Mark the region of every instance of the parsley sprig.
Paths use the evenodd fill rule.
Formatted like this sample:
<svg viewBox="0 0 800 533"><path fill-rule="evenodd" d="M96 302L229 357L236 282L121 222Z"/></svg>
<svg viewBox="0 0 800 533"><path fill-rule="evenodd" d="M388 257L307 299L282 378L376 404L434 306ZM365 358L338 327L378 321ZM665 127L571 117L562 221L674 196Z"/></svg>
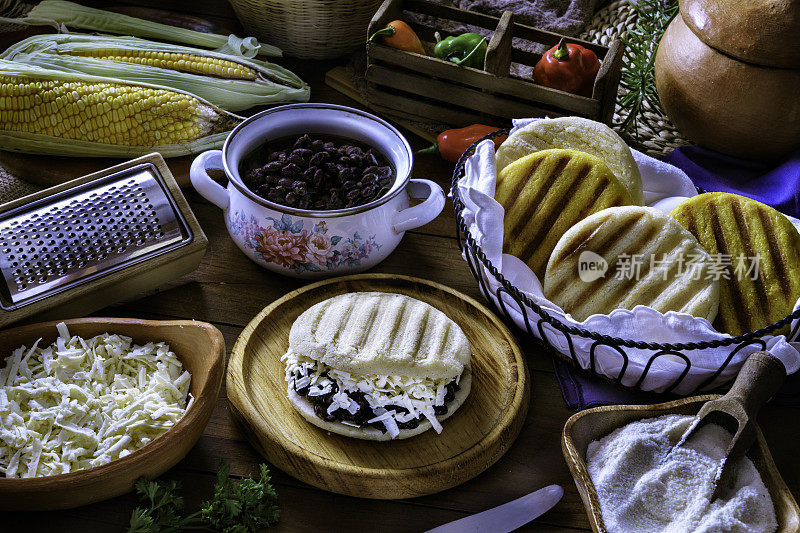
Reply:
<svg viewBox="0 0 800 533"><path fill-rule="evenodd" d="M178 494L182 485L176 481L151 481L141 477L135 484L136 491L145 507L137 507L132 513L127 533L171 533L194 530L207 530L225 533L250 533L278 522L279 510L277 503L277 494L270 482L269 468L264 464L260 464L260 476L258 480L248 477L236 483L229 477L230 465L222 462L219 469L212 499L203 503L200 511L185 516L183 498Z"/></svg>

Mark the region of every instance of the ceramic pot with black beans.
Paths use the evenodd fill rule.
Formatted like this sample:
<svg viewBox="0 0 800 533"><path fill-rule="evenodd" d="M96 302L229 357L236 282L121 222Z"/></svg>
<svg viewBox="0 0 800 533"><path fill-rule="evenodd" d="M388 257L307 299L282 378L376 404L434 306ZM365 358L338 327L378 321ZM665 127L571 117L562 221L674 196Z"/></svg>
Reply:
<svg viewBox="0 0 800 533"><path fill-rule="evenodd" d="M202 196L222 209L229 233L239 247L251 260L272 271L290 276L313 279L359 272L370 268L384 259L396 248L406 231L427 224L443 210L445 197L441 187L432 181L409 178L414 156L406 139L390 124L366 112L342 106L310 103L276 107L250 117L231 132L221 149L203 152L193 161L190 172L192 184ZM226 188L207 175L210 169L221 169L229 180ZM425 200L409 208L409 197Z"/></svg>

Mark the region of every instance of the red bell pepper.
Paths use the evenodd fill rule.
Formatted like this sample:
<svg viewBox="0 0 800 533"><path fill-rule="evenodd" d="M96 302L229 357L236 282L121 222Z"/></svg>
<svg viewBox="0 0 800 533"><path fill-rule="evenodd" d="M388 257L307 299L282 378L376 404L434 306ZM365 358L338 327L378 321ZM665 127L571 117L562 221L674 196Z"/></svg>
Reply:
<svg viewBox="0 0 800 533"><path fill-rule="evenodd" d="M558 44L546 52L535 66L534 71L534 81L540 85L584 96L591 97L594 82L600 67L600 62L593 51L580 45L572 43L565 43L563 37Z"/></svg>

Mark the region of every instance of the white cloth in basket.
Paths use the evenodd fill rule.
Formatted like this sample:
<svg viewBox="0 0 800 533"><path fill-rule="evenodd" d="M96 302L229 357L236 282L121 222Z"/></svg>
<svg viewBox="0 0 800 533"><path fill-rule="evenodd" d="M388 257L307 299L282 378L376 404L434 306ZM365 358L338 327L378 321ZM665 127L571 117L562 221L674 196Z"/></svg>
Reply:
<svg viewBox="0 0 800 533"><path fill-rule="evenodd" d="M594 315L580 323L544 297L540 280L523 261L502 252L504 209L494 198L496 177L494 144L485 140L465 163L465 175L457 183L458 193L465 206L462 214L471 234L491 262L506 279L535 302L564 323L609 336L638 341L667 343L711 341L731 336L716 331L706 319L674 312L663 314L649 307L638 306L632 310L616 310L608 315ZM634 150L634 155L642 176L645 204L667 211L686 198L697 194L692 182L682 170ZM763 348L759 342L740 348L736 345L711 349L684 351L691 363L690 370L673 392L686 395L711 378L730 356L730 361L723 372L703 389L709 389L732 378L748 355ZM571 339L575 355L582 368L590 369L593 357L595 371L613 379L618 378L623 368L623 359L618 349L572 334ZM662 392L675 383L687 365L677 354L665 354L655 358L640 387L645 390ZM780 359L790 374L800 367L800 343L790 342L782 335L762 339L767 350ZM655 351L623 348L629 361L622 377L622 385L635 386ZM541 327L549 342L564 354L570 355L569 341L565 335L548 324L542 323ZM527 329L520 307L508 293L500 292L505 309L518 327ZM497 292L501 285L481 264L477 265L489 290L492 303L500 309ZM538 316L528 308L529 325L537 338L542 336L537 326ZM537 119L514 120L514 131ZM799 229L800 220L788 217Z"/></svg>

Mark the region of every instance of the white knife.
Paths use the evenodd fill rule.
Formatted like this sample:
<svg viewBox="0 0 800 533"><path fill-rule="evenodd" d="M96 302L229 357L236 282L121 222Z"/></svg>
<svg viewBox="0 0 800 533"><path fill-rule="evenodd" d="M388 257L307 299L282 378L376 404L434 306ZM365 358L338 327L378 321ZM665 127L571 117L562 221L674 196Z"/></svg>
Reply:
<svg viewBox="0 0 800 533"><path fill-rule="evenodd" d="M520 498L490 509L443 525L430 530L424 533L508 533L539 517L557 504L564 494L564 490L559 485L550 485Z"/></svg>

